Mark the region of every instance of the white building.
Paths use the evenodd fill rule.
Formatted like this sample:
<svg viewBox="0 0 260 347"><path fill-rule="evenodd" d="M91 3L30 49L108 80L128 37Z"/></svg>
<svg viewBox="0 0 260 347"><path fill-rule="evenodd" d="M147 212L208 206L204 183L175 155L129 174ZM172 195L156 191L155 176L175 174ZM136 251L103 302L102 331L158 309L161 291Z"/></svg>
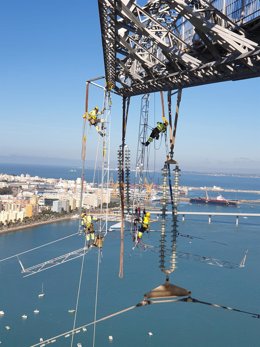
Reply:
<svg viewBox="0 0 260 347"><path fill-rule="evenodd" d="M52 202L54 203L53 204L51 210L54 212L61 213L62 209L62 202L60 200L56 200Z"/></svg>

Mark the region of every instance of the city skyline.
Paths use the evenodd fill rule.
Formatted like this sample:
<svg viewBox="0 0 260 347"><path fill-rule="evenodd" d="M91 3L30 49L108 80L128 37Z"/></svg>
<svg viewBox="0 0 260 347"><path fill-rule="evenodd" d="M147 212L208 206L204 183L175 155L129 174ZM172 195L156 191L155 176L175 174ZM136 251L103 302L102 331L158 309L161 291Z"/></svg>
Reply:
<svg viewBox="0 0 260 347"><path fill-rule="evenodd" d="M15 0L2 4L1 29L2 54L0 68L1 79L0 86L1 99L0 110L1 117L0 162L14 162L44 164L80 163L81 151L82 122L85 100L85 81L90 78L104 75L103 55L99 22L97 1L88 2L81 0L72 5L70 1L52 1L36 2L29 0L22 2ZM183 94L176 140L175 156L182 170L254 173L260 172L260 155L258 150L260 143L258 132L260 127L258 94L260 89L260 78L214 84L183 90ZM113 95L111 127L111 164L115 166L118 146L121 142L121 123L122 103L120 97ZM131 150L132 166L135 162L140 110L140 97L133 97L131 101L126 141ZM160 96L151 94L150 99L150 115L149 126L153 127L157 120L161 120ZM87 145L87 161L92 164L95 160L98 135L92 127L89 133ZM150 156L156 164L152 164L157 170L162 167L165 156L165 147L157 141L155 153L151 145ZM95 87L90 88L89 109L103 104L103 91ZM173 97L173 112L175 107Z"/></svg>

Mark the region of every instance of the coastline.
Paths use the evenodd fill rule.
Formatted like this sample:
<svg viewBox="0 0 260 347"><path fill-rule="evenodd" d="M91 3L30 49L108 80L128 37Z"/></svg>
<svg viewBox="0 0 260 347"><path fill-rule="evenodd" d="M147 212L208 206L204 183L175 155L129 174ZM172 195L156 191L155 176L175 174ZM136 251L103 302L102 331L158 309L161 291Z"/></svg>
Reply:
<svg viewBox="0 0 260 347"><path fill-rule="evenodd" d="M44 221L40 221L33 223L17 226L12 226L12 227L1 230L0 231L0 235L2 234L6 234L6 233L18 231L22 230L36 227L47 224L57 223L62 222L68 220L75 220L78 218L77 215L72 215L74 216L67 216L55 218Z"/></svg>

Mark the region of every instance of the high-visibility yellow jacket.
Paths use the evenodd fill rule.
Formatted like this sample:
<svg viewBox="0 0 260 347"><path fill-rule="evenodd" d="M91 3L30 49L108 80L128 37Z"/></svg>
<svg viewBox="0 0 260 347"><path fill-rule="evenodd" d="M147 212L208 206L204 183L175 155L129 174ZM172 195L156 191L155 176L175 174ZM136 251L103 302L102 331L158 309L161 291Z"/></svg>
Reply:
<svg viewBox="0 0 260 347"><path fill-rule="evenodd" d="M96 120L97 118L98 112L94 109L88 113L88 120L92 120L90 119Z"/></svg>
<svg viewBox="0 0 260 347"><path fill-rule="evenodd" d="M150 217L146 216L145 215L142 222L142 226L145 228L148 228L149 227Z"/></svg>
<svg viewBox="0 0 260 347"><path fill-rule="evenodd" d="M157 122L157 126L156 127L159 131L163 133L166 132L167 127L166 127L165 123L159 122Z"/></svg>
<svg viewBox="0 0 260 347"><path fill-rule="evenodd" d="M88 229L91 225L92 221L92 219L90 215L86 216L84 218L84 223Z"/></svg>

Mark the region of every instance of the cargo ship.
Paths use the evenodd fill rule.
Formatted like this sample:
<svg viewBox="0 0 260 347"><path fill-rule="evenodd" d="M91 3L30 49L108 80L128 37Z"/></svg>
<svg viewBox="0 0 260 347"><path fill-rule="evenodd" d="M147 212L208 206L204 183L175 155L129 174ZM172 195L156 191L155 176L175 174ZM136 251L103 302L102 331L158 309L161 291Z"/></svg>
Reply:
<svg viewBox="0 0 260 347"><path fill-rule="evenodd" d="M190 203L207 204L217 205L224 206L234 206L238 205L238 201L236 200L230 200L226 199L221 195L219 195L215 198L209 198L207 192L205 198L201 197L195 197L190 199Z"/></svg>

